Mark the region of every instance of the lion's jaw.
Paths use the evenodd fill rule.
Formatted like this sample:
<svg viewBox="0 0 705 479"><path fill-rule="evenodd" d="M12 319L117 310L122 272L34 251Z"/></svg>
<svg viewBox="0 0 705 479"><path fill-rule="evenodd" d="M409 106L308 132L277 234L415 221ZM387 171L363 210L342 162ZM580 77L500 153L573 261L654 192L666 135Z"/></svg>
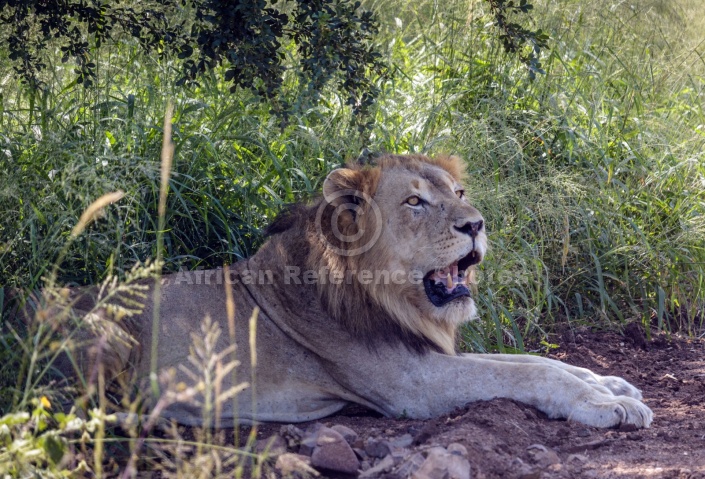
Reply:
<svg viewBox="0 0 705 479"><path fill-rule="evenodd" d="M371 205L361 205L361 209L346 221L355 222L354 231L364 231L359 240L349 245L351 251L365 251L345 258L345 267L349 270L383 272L373 277L385 279L354 285L406 330L424 338L446 353L453 354L457 326L475 316L476 308L470 293L471 269L482 260L488 247L482 215L466 201L460 181L460 160L454 157L434 159L419 157L384 157L373 169L345 169L331 174L324 185L324 195L333 199L342 187L358 189L369 196ZM333 305L335 315L345 313ZM395 279L394 273L405 272Z"/></svg>

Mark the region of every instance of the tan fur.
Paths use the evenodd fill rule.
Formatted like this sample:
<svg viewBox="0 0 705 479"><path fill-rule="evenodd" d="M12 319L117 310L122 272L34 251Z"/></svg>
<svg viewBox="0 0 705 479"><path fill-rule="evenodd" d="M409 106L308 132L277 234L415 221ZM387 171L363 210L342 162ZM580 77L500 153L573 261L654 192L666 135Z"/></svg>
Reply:
<svg viewBox="0 0 705 479"><path fill-rule="evenodd" d="M236 304L237 356L240 374L249 377L250 355L247 330L250 315L258 307L257 335L256 398L241 393L237 411L228 400L220 404L221 424L236 415L242 420L277 421L306 421L330 415L352 401L386 414L422 418L443 414L470 401L506 397L536 406L551 417L566 417L597 426L610 426L624 422L648 428L652 413L640 400L640 392L621 378L601 377L587 370L538 357L506 355L456 355L455 344L457 327L477 313L472 297L460 297L440 307L432 305L420 280L393 281L393 274L418 273L419 278L467 257L483 258L488 246L484 227L470 235L468 227L483 221L481 214L459 195L464 168L460 158L387 155L366 166L354 164L330 173L323 186L323 195L312 203L295 205L287 210L267 229L270 237L256 255L231 267L231 282L218 270L194 273L180 273L162 278L160 331L157 339L159 369L187 366L191 334L198 333L201 322L206 315L224 331L229 331L225 288L230 288ZM141 348L135 348L128 362L134 363L136 379L149 376L152 306L149 302L140 316L132 319ZM163 414L185 424L202 424L201 410L196 404L175 403ZM227 333L222 335L216 349L223 351L230 346ZM359 272L380 275L369 283ZM315 281L306 281L307 273L319 273ZM180 374L176 379L191 382L189 375ZM222 390L232 387L226 374ZM339 285L327 279L341 277Z"/></svg>

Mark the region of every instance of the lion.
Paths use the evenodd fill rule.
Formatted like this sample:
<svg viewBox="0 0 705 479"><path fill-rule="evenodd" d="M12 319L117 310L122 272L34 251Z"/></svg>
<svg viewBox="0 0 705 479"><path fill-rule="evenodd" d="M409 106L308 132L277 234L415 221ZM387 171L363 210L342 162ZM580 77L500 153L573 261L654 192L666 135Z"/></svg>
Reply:
<svg viewBox="0 0 705 479"><path fill-rule="evenodd" d="M132 318L132 334L139 345L120 349L114 374L129 369L134 378L148 378L153 358L160 369L177 368L177 380L191 381L179 366L187 362L192 334L197 334L204 316L228 332L227 298L231 294L235 304L236 351L231 353L229 335L222 334L216 348L237 357L243 371L255 368L256 386L253 394L241 394L238 401L219 404L222 425L236 417L240 422L304 422L330 416L353 402L387 416L423 419L439 416L476 401L507 398L531 405L552 418L564 418L600 428L626 424L648 429L653 413L641 400L641 392L622 378L597 375L589 370L538 356L507 354L462 354L455 350L458 328L477 314L471 286L473 271L487 253L486 225L481 213L469 203L463 185L463 163L457 156L387 155L364 165L354 162L327 174L320 198L288 207L268 226L266 243L253 256L224 269L167 275L161 278L160 318L155 359L151 356L153 304L148 300L142 313ZM161 415L185 425L202 425L203 417L199 403L186 401L169 405ZM248 327L253 311L259 311L256 327L256 365L252 365ZM223 391L233 386L230 375L223 375Z"/></svg>

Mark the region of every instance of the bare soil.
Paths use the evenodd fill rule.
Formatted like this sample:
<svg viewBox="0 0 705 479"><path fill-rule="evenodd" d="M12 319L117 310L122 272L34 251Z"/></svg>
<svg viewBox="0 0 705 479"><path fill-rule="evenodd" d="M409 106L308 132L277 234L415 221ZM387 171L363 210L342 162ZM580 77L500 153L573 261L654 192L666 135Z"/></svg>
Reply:
<svg viewBox="0 0 705 479"><path fill-rule="evenodd" d="M627 327L624 334L606 332L572 331L556 339L559 346L549 357L591 369L601 375L620 375L642 390L645 402L653 409L655 418L651 428L642 431L627 427L619 429L599 429L568 421L551 420L533 408L508 400L501 399L470 404L446 416L426 421L384 418L359 408L353 408L321 421L325 425L345 425L357 432L363 442L368 438L395 438L409 433L415 439L411 449L420 451L435 445L446 447L452 443L460 443L467 448L473 478L705 478L705 340L660 333L647 340L639 326ZM261 425L257 437L266 438L279 432L281 425ZM304 430L309 424L298 424Z"/></svg>

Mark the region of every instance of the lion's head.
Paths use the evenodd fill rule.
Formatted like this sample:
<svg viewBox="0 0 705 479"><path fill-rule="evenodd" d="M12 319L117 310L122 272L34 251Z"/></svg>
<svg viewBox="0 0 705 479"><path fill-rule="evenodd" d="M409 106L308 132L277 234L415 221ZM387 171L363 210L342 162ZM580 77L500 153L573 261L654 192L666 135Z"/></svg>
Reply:
<svg viewBox="0 0 705 479"><path fill-rule="evenodd" d="M461 159L452 156L431 158L420 155L401 156L388 155L377 159L373 165L352 164L331 172L323 183L323 196L312 205L295 208L272 225L270 232L294 231L306 246L301 248L306 268L318 272L318 289L323 303L332 317L340 321L350 330L372 340L393 340L398 338L416 349L430 348L450 354L455 352L455 334L458 325L474 316L476 312L469 285L472 268L482 260L487 248L484 220L479 212L468 203L461 182L463 178Z"/></svg>

